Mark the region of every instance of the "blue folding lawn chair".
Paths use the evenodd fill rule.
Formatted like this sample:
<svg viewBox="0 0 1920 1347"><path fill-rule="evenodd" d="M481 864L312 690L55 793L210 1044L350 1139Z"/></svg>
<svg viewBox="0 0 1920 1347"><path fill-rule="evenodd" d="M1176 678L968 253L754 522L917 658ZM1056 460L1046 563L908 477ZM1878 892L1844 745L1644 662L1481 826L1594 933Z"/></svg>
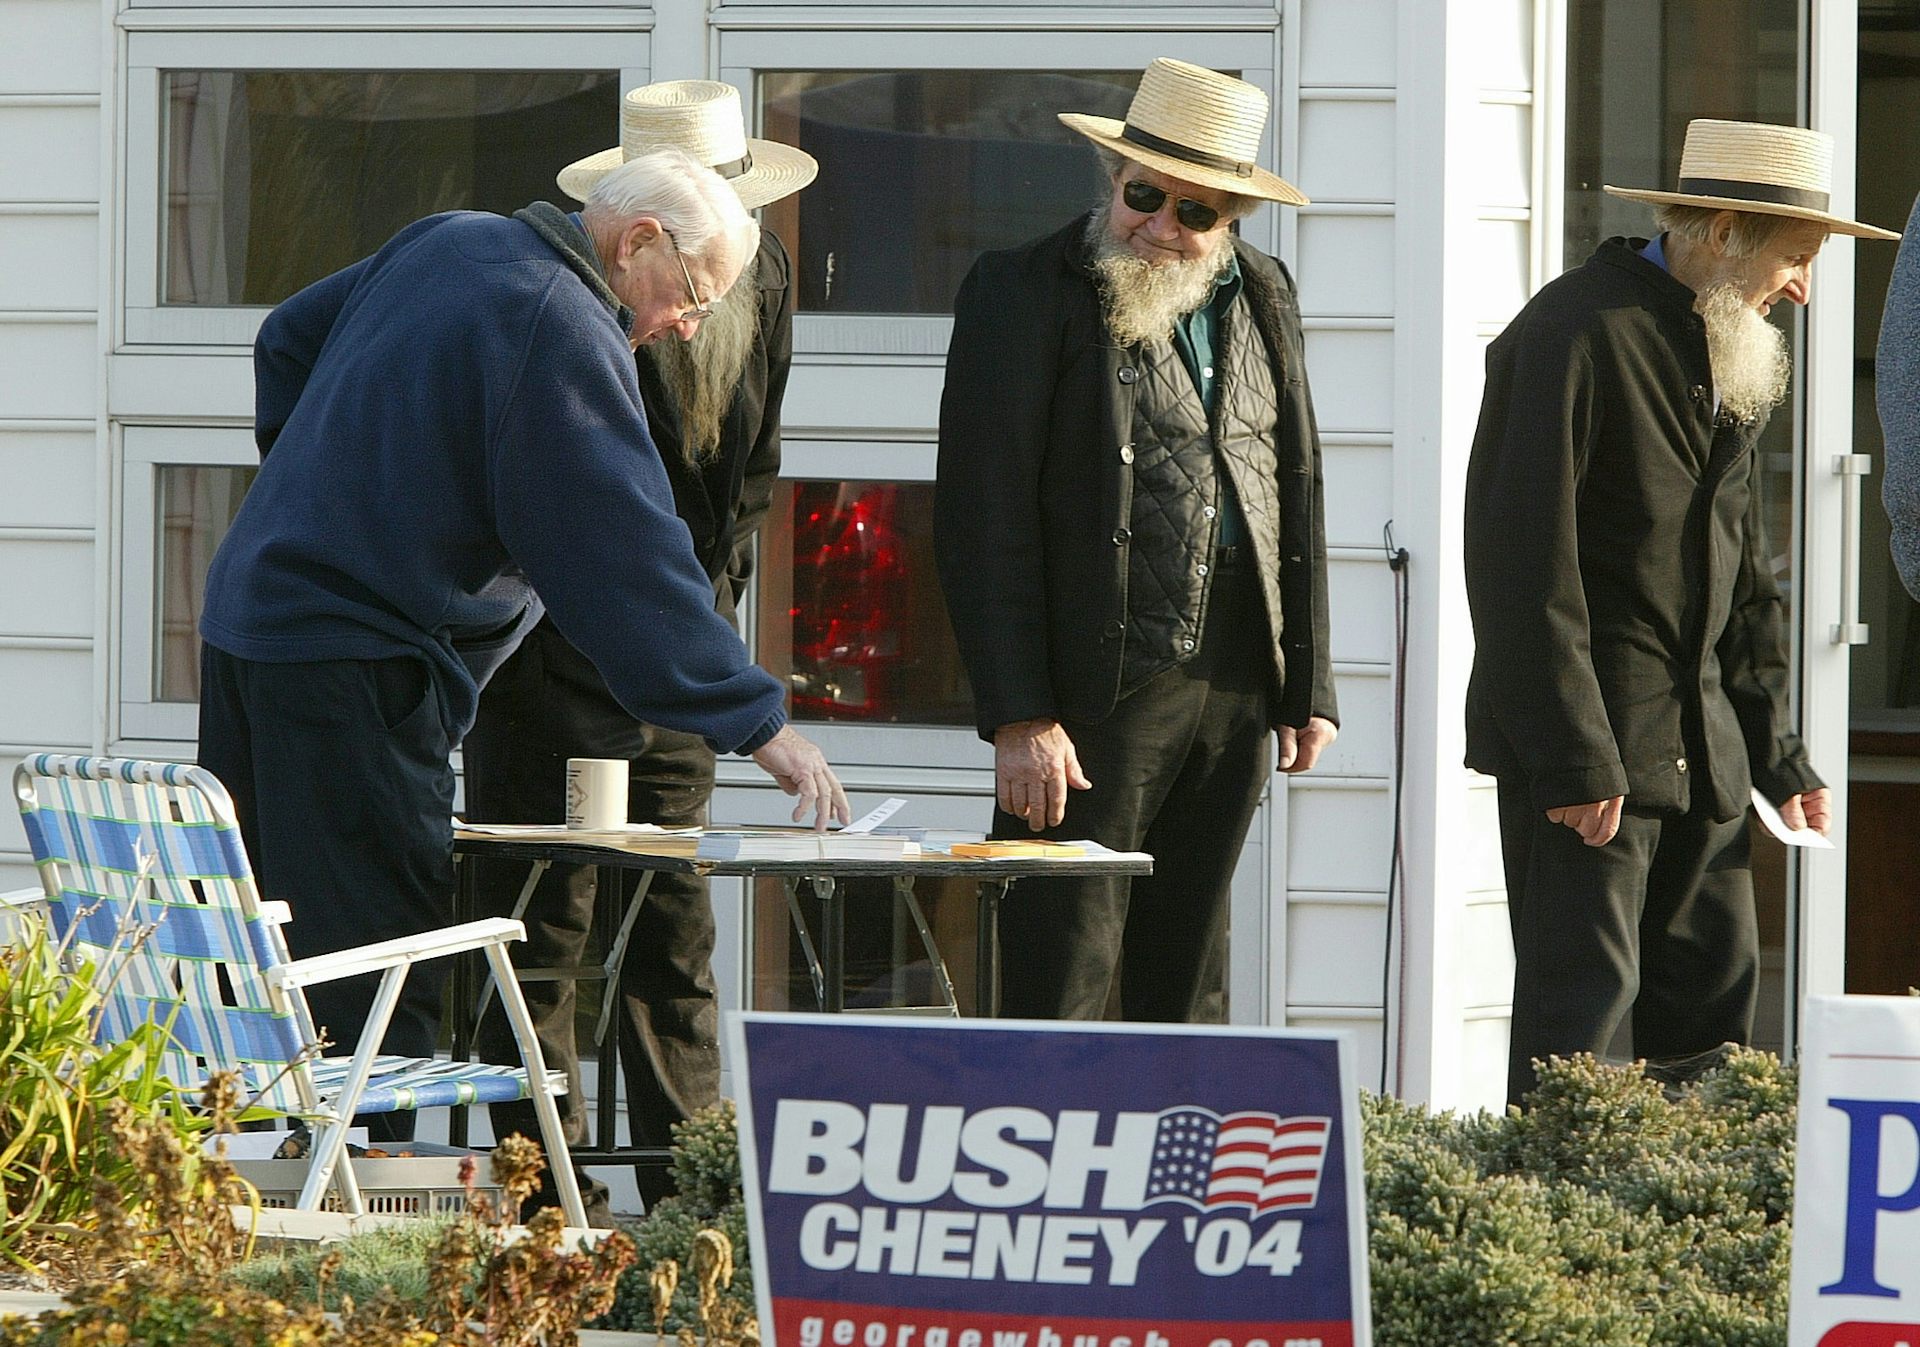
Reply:
<svg viewBox="0 0 1920 1347"><path fill-rule="evenodd" d="M505 919L484 920L297 961L290 960L280 926L291 918L286 904L260 900L226 789L203 768L170 763L34 754L14 772L15 791L55 932L69 942L69 956L103 971L102 1039L115 1042L147 1023L169 1024L172 1041L161 1072L183 1090L198 1090L215 1071L235 1072L250 1103L306 1121L311 1130L310 1168L296 1206L315 1211L334 1182L349 1213L365 1210L345 1144L353 1115L459 1106L532 1098L568 1224L587 1223L554 1096L567 1090L563 1073L546 1071L530 1015L507 956L507 941L525 938L521 922ZM382 1055L378 1051L411 964L475 949L485 951L526 1068ZM353 1057L321 1057L304 987L376 971L383 976Z"/></svg>

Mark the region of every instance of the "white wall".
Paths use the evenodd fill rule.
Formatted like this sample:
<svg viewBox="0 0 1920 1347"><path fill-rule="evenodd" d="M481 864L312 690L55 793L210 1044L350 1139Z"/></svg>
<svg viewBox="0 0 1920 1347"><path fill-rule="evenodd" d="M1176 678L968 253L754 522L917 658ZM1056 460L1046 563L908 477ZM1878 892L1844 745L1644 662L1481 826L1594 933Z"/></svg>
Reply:
<svg viewBox="0 0 1920 1347"><path fill-rule="evenodd" d="M25 748L85 749L95 744L102 715L94 654L98 616L95 544L100 352L100 209L102 169L102 19L99 0L0 0L0 259L0 438L0 749L0 771L9 772ZM0 812L0 888L32 881L18 818L9 810Z"/></svg>
<svg viewBox="0 0 1920 1347"><path fill-rule="evenodd" d="M1300 283L1310 369L1325 447L1335 658L1345 726L1318 772L1276 779L1236 885L1236 1017L1356 1031L1367 1084L1389 1063L1389 1086L1440 1103L1492 1102L1502 1070L1508 957L1489 795L1460 768L1459 708L1471 646L1458 581L1457 505L1484 340L1536 282L1541 264L1532 211L1542 189L1534 107L1536 16L1551 0L1287 0L1195 6L977 5L952 22L918 4L787 10L658 0L648 30L619 36L654 79L729 72L766 32L797 20L855 45L894 42L901 63L1073 41L1076 26L1128 32L1143 52L1164 43L1269 75L1277 91L1271 162L1315 199L1304 211L1262 211L1248 233L1288 261ZM0 565L11 582L0 596L0 765L26 747L103 748L109 722L109 561L94 545L118 471L103 418L116 260L100 202L119 178L112 118L116 42L98 0L0 0L0 343ZM889 455L901 476L924 476L940 381L938 356L889 364L816 355L796 368L787 419L796 454ZM146 347L112 354L112 414L155 424L238 424L248 404L245 354L173 354ZM1383 982L1392 809L1395 594L1380 535L1388 518L1411 555L1403 967ZM857 770L863 794L927 792L984 814L992 779L983 749L962 732L928 740L936 754ZM18 822L0 811L0 887L26 881ZM286 28L291 10L205 10L210 26ZM134 11L132 26L192 33L192 11ZM731 773L723 797L740 817L760 807L750 773ZM545 10L508 6L509 26L538 28ZM190 744L126 743L120 750L185 753ZM1382 1005L1390 1000L1398 1027L1388 1056Z"/></svg>

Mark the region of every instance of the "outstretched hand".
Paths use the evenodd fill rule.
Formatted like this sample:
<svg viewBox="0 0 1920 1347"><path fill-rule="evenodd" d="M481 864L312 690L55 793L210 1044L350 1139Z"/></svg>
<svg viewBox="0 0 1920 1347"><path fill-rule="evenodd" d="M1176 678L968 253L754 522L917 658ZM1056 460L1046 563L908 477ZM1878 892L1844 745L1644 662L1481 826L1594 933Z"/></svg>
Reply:
<svg viewBox="0 0 1920 1347"><path fill-rule="evenodd" d="M772 739L750 754L755 762L772 777L784 792L798 797L792 816L794 822L801 822L812 811L814 830L823 832L833 819L844 825L851 821L850 806L843 787L818 747L786 724Z"/></svg>

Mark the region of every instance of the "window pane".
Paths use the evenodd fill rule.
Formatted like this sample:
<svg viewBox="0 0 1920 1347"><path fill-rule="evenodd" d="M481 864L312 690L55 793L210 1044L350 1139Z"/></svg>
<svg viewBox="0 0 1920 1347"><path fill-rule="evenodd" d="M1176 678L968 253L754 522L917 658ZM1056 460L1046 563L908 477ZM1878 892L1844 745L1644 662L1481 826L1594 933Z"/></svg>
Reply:
<svg viewBox="0 0 1920 1347"><path fill-rule="evenodd" d="M268 305L376 250L403 225L437 211L464 208L510 213L533 200L558 198L554 176L565 163L607 147L617 123L618 75L613 72L413 71L283 72L198 71L166 73L165 198L162 298L168 304Z"/></svg>
<svg viewBox="0 0 1920 1347"><path fill-rule="evenodd" d="M964 879L921 879L912 887L940 963L930 956L910 909L895 896L890 879L842 880L837 891L846 908L844 1003L848 1009L942 1006L947 1002L939 971L943 967L962 1014L973 1015L978 894L976 884ZM750 1004L752 1009L812 1011L820 1008L815 981L822 931L819 903L803 885L790 905L779 879L753 880L753 965Z"/></svg>
<svg viewBox="0 0 1920 1347"><path fill-rule="evenodd" d="M1124 118L1139 70L1066 74L1025 71L780 72L763 74L759 82L762 135L804 148L824 165L820 178L807 190L768 209L766 220L790 248L799 272L798 310L813 313L945 314L965 273L982 250L1013 246L1057 228L1094 202L1101 186L1091 145L1056 119L1061 110Z"/></svg>
<svg viewBox="0 0 1920 1347"><path fill-rule="evenodd" d="M952 636L932 557L932 483L782 481L762 533L758 655L763 666L790 683L796 719L963 725L972 723L972 698Z"/></svg>
<svg viewBox="0 0 1920 1347"><path fill-rule="evenodd" d="M158 468L160 524L156 582L158 595L159 637L157 642L159 700L167 702L197 702L199 695L199 622L209 565L258 470L252 467L172 465Z"/></svg>

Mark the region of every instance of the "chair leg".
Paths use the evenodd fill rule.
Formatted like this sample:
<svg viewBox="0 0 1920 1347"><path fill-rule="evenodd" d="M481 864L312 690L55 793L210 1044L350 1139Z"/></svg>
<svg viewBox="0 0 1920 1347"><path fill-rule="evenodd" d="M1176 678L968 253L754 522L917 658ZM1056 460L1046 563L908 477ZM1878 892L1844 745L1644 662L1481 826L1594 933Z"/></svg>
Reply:
<svg viewBox="0 0 1920 1347"><path fill-rule="evenodd" d="M511 966L505 943L494 943L485 948L503 1005L529 1075L529 1092L542 1130L546 1156L568 1225L586 1228L587 1216L561 1120L531 1016Z"/></svg>
<svg viewBox="0 0 1920 1347"><path fill-rule="evenodd" d="M315 1130L310 1168L297 1205L301 1210L318 1210L326 1187L345 1152L347 1131L367 1084L410 966L402 963L384 971L349 1072L338 1094L330 1103L339 1123ZM343 1198L349 1203L351 1214L362 1215L357 1182L349 1178L343 1185Z"/></svg>

